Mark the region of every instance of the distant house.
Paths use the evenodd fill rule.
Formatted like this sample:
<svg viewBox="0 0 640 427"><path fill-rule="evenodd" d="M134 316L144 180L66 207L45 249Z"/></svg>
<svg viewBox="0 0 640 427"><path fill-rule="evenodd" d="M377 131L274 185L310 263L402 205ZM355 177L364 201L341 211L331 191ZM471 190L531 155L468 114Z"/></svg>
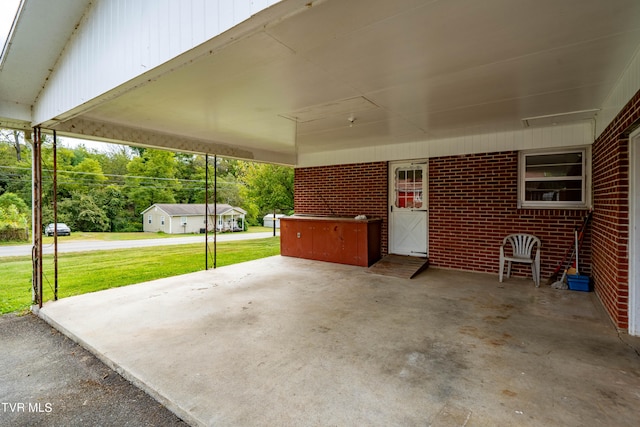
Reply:
<svg viewBox="0 0 640 427"><path fill-rule="evenodd" d="M227 204L208 205L209 212L208 221L205 217L205 204L154 204L142 212L143 220L143 232L164 232L170 234L204 233L206 227L210 231L216 230L221 231L243 231L246 211L238 207L234 207Z"/></svg>
<svg viewBox="0 0 640 427"><path fill-rule="evenodd" d="M273 228L273 223L274 215L272 214L268 214L263 217L263 226ZM280 218L287 216L283 214L276 214L276 228L279 229L280 227Z"/></svg>

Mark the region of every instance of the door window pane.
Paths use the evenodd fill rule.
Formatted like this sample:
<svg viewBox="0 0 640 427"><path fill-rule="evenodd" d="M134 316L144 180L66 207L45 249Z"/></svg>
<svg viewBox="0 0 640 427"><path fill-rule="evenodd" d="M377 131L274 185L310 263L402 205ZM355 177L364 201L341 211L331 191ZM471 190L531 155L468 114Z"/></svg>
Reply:
<svg viewBox="0 0 640 427"><path fill-rule="evenodd" d="M395 207L400 208L411 208L418 209L423 206L423 169L419 166L408 168L399 168L396 170L395 189Z"/></svg>

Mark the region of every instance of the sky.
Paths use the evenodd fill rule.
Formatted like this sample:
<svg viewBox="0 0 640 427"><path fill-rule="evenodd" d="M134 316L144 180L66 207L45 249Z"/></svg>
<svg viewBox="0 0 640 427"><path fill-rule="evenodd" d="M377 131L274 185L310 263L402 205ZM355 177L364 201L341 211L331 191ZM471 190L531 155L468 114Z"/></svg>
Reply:
<svg viewBox="0 0 640 427"><path fill-rule="evenodd" d="M21 0L0 0L0 51L3 47L14 20L18 8L20 4ZM86 148L101 151L106 151L110 149L110 144L106 144L93 141L77 139L65 137L60 137L60 142L68 147L73 148L81 144L85 145Z"/></svg>
<svg viewBox="0 0 640 427"><path fill-rule="evenodd" d="M69 148L75 148L80 145L84 145L88 150L93 150L101 152L109 152L114 145L114 144L103 143L101 142L89 140L79 139L69 137L65 137L59 136L58 139L59 143Z"/></svg>
<svg viewBox="0 0 640 427"><path fill-rule="evenodd" d="M0 49L2 49L4 45L7 36L10 30L18 7L20 3L20 0L0 0Z"/></svg>
<svg viewBox="0 0 640 427"><path fill-rule="evenodd" d="M0 0L0 49L2 49L12 25L21 0ZM60 139L63 144L68 147L73 148L83 143L88 149L95 149L99 151L106 151L110 144L103 144L98 142L92 141L69 138L61 138Z"/></svg>

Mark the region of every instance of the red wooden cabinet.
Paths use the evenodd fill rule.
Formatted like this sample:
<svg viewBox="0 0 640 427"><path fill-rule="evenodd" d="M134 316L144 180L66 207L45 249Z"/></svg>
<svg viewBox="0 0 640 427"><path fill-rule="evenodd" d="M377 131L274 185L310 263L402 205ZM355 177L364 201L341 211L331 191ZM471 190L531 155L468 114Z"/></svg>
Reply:
<svg viewBox="0 0 640 427"><path fill-rule="evenodd" d="M381 258L381 219L356 220L351 218L321 217L308 216L294 216L280 219L281 249L281 255L345 264L363 266L369 266Z"/></svg>

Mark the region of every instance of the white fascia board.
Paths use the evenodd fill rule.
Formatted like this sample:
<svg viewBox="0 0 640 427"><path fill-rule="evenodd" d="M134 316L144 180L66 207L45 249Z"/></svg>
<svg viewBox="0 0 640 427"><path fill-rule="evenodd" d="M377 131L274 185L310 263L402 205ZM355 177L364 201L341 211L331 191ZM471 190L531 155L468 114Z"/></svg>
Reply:
<svg viewBox="0 0 640 427"><path fill-rule="evenodd" d="M150 210L155 206L156 206L156 204L152 204L152 205L141 212L140 215L143 215Z"/></svg>
<svg viewBox="0 0 640 427"><path fill-rule="evenodd" d="M210 141L191 139L144 129L137 129L120 126L114 124L92 121L79 118L75 118L55 125L56 132L63 136L87 139L111 143L169 150L178 152L215 155L253 161L291 165L295 163L295 154L274 152L244 147L232 146L214 141Z"/></svg>

